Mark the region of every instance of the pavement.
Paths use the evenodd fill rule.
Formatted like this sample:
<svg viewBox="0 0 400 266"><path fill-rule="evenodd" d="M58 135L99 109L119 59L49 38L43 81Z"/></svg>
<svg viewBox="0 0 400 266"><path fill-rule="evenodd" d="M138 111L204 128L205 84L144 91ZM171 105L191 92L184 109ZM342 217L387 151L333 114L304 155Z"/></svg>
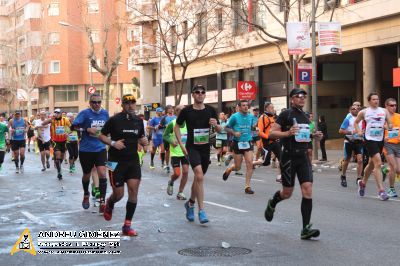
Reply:
<svg viewBox="0 0 400 266"><path fill-rule="evenodd" d="M34 256L21 251L11 256L10 251L26 227L30 230L36 251L39 251L38 238L41 231L90 231L107 230L119 231L124 220L125 213L126 195L115 207L112 221L107 222L98 213L93 201L89 210L81 208L82 195L80 166L77 174L66 173L67 165L63 163L64 179L60 182L56 177L56 171L52 168L42 174L38 155L31 153L27 154L24 174L14 174L14 165L7 153L0 180L0 265L45 265L51 263L61 265L259 265L398 265L400 260L398 251L400 206L399 198L383 202L376 198L376 187L372 179L367 185L366 196L362 198L357 197L356 177L351 165L348 177L349 186L345 188L340 187L335 155L340 159L340 151L327 151L331 162L314 165L314 181L312 222L315 228L321 229L321 237L310 241L300 240L301 222L300 204L301 195L297 184L291 199L278 203L273 222L266 222L263 216L267 200L281 185L275 182L276 169L262 167L255 170L252 182L255 195L244 195L244 177L232 174L225 183L222 179L223 167L216 166L214 156L205 180L205 207L211 223L200 225L197 218L197 206L195 223L186 222L182 201L166 194L168 175L162 170L158 158L155 170L149 170L147 157L142 171L143 175L139 193L139 203L134 217L133 226L139 233L138 237L120 239L120 255L62 255L38 254ZM235 256L203 257L184 256L177 253L185 248L215 248L223 254L243 247L249 254ZM192 172L184 194L189 195L192 177ZM231 248L222 249L222 242L228 243Z"/></svg>

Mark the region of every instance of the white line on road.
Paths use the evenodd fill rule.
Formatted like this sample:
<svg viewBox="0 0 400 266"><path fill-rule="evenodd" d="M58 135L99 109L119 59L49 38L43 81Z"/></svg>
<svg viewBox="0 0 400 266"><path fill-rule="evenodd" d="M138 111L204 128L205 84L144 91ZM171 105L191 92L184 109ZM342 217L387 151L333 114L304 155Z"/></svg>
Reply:
<svg viewBox="0 0 400 266"><path fill-rule="evenodd" d="M21 211L22 214L35 223L43 225L44 224L45 224L41 219L26 211Z"/></svg>
<svg viewBox="0 0 400 266"><path fill-rule="evenodd" d="M207 201L204 201L204 203L205 203L216 206L228 209L233 210L238 212L247 213L248 211L232 207L216 203Z"/></svg>
<svg viewBox="0 0 400 266"><path fill-rule="evenodd" d="M251 178L251 181L266 182L265 180L255 179L257 178ZM243 177L232 176L232 178L242 179L245 180L245 178Z"/></svg>
<svg viewBox="0 0 400 266"><path fill-rule="evenodd" d="M14 207L21 205L24 205L32 203L38 201L42 200L40 199L33 199L31 200L18 202L4 205L0 206L0 210L2 210Z"/></svg>

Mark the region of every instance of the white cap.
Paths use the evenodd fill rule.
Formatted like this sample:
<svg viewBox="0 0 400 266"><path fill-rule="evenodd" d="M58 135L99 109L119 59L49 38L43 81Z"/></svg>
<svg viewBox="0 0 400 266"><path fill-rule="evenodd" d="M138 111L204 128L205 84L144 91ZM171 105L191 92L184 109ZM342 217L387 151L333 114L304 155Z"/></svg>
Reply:
<svg viewBox="0 0 400 266"><path fill-rule="evenodd" d="M61 109L59 108L55 109L54 112L56 112L61 113Z"/></svg>
<svg viewBox="0 0 400 266"><path fill-rule="evenodd" d="M68 117L72 117L73 115L73 113L69 112L65 115Z"/></svg>

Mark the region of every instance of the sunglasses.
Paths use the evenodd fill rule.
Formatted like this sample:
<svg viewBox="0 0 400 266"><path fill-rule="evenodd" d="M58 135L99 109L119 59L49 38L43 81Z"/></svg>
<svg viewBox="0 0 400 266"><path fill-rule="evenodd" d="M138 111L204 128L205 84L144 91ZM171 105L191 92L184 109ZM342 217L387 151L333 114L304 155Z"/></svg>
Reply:
<svg viewBox="0 0 400 266"><path fill-rule="evenodd" d="M53 112L56 114L60 114L60 112Z"/></svg>
<svg viewBox="0 0 400 266"><path fill-rule="evenodd" d="M101 104L102 101L89 101L93 104Z"/></svg>
<svg viewBox="0 0 400 266"><path fill-rule="evenodd" d="M193 92L196 94L203 94L207 93L203 90L197 90Z"/></svg>
<svg viewBox="0 0 400 266"><path fill-rule="evenodd" d="M393 107L396 107L398 105L396 104L391 104L387 106Z"/></svg>
<svg viewBox="0 0 400 266"><path fill-rule="evenodd" d="M303 94L298 94L293 96L296 98L304 99L308 97L307 96Z"/></svg>

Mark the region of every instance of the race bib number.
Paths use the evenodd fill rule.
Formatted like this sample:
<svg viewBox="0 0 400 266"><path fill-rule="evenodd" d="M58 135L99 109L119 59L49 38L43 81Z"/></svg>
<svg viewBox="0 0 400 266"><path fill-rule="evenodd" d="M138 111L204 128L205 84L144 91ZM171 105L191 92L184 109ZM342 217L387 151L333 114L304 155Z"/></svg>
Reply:
<svg viewBox="0 0 400 266"><path fill-rule="evenodd" d="M250 143L248 142L238 142L238 146L239 150L243 150L250 149Z"/></svg>
<svg viewBox="0 0 400 266"><path fill-rule="evenodd" d="M23 127L19 127L15 129L15 134L16 136L20 136L24 134L25 129Z"/></svg>
<svg viewBox="0 0 400 266"><path fill-rule="evenodd" d="M70 133L68 136L69 141L78 141L78 137L76 133L74 134L75 133Z"/></svg>
<svg viewBox="0 0 400 266"><path fill-rule="evenodd" d="M399 134L399 128L394 128L390 130L388 130L388 137L389 139L393 139L398 138Z"/></svg>
<svg viewBox="0 0 400 266"><path fill-rule="evenodd" d="M222 140L217 139L216 142L216 147L218 148L222 147Z"/></svg>
<svg viewBox="0 0 400 266"><path fill-rule="evenodd" d="M379 137L383 136L383 128L379 127L373 127L369 128L369 135L372 137Z"/></svg>
<svg viewBox="0 0 400 266"><path fill-rule="evenodd" d="M187 140L187 134L181 134L181 140L183 144L186 144Z"/></svg>
<svg viewBox="0 0 400 266"><path fill-rule="evenodd" d="M106 161L106 168L110 170L112 172L114 172L118 164L117 162L112 162L108 161L107 163Z"/></svg>
<svg viewBox="0 0 400 266"><path fill-rule="evenodd" d="M194 144L197 145L201 145L208 144L209 142L209 128L206 128L202 129L194 129Z"/></svg>
<svg viewBox="0 0 400 266"><path fill-rule="evenodd" d="M56 135L66 134L65 133L65 127L63 126L57 126L56 129Z"/></svg>
<svg viewBox="0 0 400 266"><path fill-rule="evenodd" d="M308 124L298 124L299 130L295 137L296 142L309 142L311 141L310 134L310 129Z"/></svg>

